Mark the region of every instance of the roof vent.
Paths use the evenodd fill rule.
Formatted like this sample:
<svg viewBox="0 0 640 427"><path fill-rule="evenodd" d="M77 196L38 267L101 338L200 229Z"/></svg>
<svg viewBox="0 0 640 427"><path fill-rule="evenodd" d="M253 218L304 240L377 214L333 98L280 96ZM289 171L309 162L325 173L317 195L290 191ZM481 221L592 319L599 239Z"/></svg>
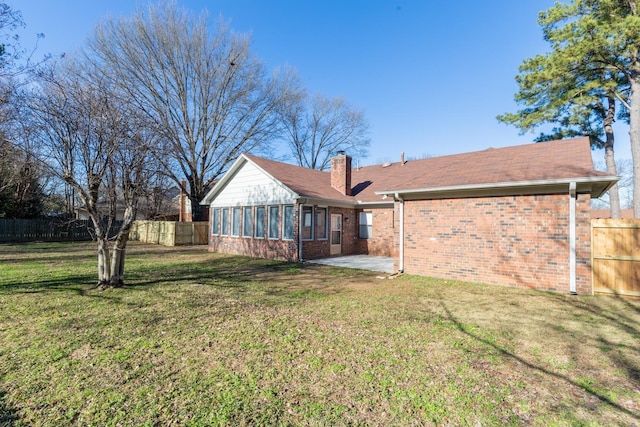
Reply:
<svg viewBox="0 0 640 427"><path fill-rule="evenodd" d="M387 162L381 165L384 168L391 166L392 164L391 162Z"/></svg>

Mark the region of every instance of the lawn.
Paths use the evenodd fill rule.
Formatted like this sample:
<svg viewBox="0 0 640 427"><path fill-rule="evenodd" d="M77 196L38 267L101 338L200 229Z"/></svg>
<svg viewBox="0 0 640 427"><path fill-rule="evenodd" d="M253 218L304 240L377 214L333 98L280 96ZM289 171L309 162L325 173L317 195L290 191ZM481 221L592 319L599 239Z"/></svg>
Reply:
<svg viewBox="0 0 640 427"><path fill-rule="evenodd" d="M202 247L169 248L132 243L127 260L127 288L102 291L93 289L97 269L91 243L41 243L17 245L0 244L0 426L278 425L638 425L640 418L640 302L606 297L571 296L409 276L389 279L370 272L212 254Z"/></svg>

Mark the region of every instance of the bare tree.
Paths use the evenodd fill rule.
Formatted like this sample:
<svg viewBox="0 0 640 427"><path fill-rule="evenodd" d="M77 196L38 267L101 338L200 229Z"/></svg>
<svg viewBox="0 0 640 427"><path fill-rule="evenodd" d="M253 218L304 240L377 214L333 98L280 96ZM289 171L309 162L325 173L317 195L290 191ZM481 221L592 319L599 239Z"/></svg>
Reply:
<svg viewBox="0 0 640 427"><path fill-rule="evenodd" d="M29 101L32 136L40 148L40 154L51 171L73 188L81 200L92 223L97 243L98 271L98 286L103 287L118 287L123 285L125 253L131 226L136 216L138 199L153 171L149 166L153 164L150 154L154 140L134 107L123 101L117 89L85 62L79 62L67 57L63 62L40 74L39 90L32 93ZM120 227L114 227L118 215L123 216Z"/></svg>
<svg viewBox="0 0 640 427"><path fill-rule="evenodd" d="M615 161L617 174L621 177L617 184L620 201L619 201L621 209L633 209L633 163L631 159L621 159ZM611 190L601 197L601 198L592 200L592 207L595 209L610 209L611 203ZM597 170L608 171L609 169L605 162L596 162L594 166Z"/></svg>
<svg viewBox="0 0 640 427"><path fill-rule="evenodd" d="M222 174L241 152L253 150L269 141L278 131L279 122L274 113L277 106L288 97L291 89L289 76L267 78L264 66L250 52L249 38L232 33L226 23L219 21L213 33L209 32L210 24L206 13L197 17L177 7L174 2L162 3L150 5L145 13L139 12L130 18L110 18L98 25L90 44L90 55L101 67L106 76L126 93L130 102L153 121L155 129L169 145L165 151L157 150L158 160L178 186L186 178L194 219L202 219L200 202L216 178Z"/></svg>
<svg viewBox="0 0 640 427"><path fill-rule="evenodd" d="M343 98L328 99L318 94L311 99L307 96L300 96L297 102L291 102L280 111L285 131L285 137L296 163L301 166L314 169L325 170L330 164L331 159L338 150L347 151L351 156L365 158L370 141L367 136L368 130L368 124L365 119L364 113L349 106Z"/></svg>

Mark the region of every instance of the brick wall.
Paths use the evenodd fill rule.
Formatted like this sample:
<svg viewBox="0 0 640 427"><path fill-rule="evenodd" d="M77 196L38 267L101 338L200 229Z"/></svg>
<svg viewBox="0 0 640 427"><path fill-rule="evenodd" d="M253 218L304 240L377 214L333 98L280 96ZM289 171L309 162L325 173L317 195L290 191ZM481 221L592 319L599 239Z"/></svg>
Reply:
<svg viewBox="0 0 640 427"><path fill-rule="evenodd" d="M382 256L393 257L397 252L394 242L394 220L395 214L393 208L383 208L379 209L366 209L360 210L357 212L372 212L372 235L370 239L358 239L358 253L362 254L366 254L374 256Z"/></svg>
<svg viewBox="0 0 640 427"><path fill-rule="evenodd" d="M523 196L407 201L404 206L405 238L404 255L404 268L406 273L476 282L555 291L569 293L569 194L553 195ZM577 201L577 290L579 294L591 294L589 195L579 194ZM399 239L398 229L399 215L396 215L395 241Z"/></svg>
<svg viewBox="0 0 640 427"><path fill-rule="evenodd" d="M358 237L358 220L357 211L353 209L329 207L327 223L328 236L330 239L330 223L332 214L342 214L343 218L342 255L351 255L360 253L358 244L360 239ZM330 253L329 239L321 240L317 234L314 240L303 241L303 259L315 259L329 257ZM314 205L314 213L316 207ZM318 230L315 228L316 234Z"/></svg>

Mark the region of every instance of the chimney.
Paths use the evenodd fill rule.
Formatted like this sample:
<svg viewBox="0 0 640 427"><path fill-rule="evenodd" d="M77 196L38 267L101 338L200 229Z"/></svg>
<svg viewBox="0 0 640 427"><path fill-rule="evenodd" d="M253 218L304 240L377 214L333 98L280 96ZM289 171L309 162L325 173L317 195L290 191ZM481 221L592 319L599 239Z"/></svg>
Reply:
<svg viewBox="0 0 640 427"><path fill-rule="evenodd" d="M331 186L342 194L349 196L351 196L351 166L352 160L350 156L345 155L344 151L338 151L337 155L331 159Z"/></svg>
<svg viewBox="0 0 640 427"><path fill-rule="evenodd" d="M405 153L403 152L401 152L400 159L401 165L404 165L405 163Z"/></svg>
<svg viewBox="0 0 640 427"><path fill-rule="evenodd" d="M186 188L186 181L182 179L180 187L179 200L179 222L185 222L186 220L186 195L184 191L184 188Z"/></svg>

